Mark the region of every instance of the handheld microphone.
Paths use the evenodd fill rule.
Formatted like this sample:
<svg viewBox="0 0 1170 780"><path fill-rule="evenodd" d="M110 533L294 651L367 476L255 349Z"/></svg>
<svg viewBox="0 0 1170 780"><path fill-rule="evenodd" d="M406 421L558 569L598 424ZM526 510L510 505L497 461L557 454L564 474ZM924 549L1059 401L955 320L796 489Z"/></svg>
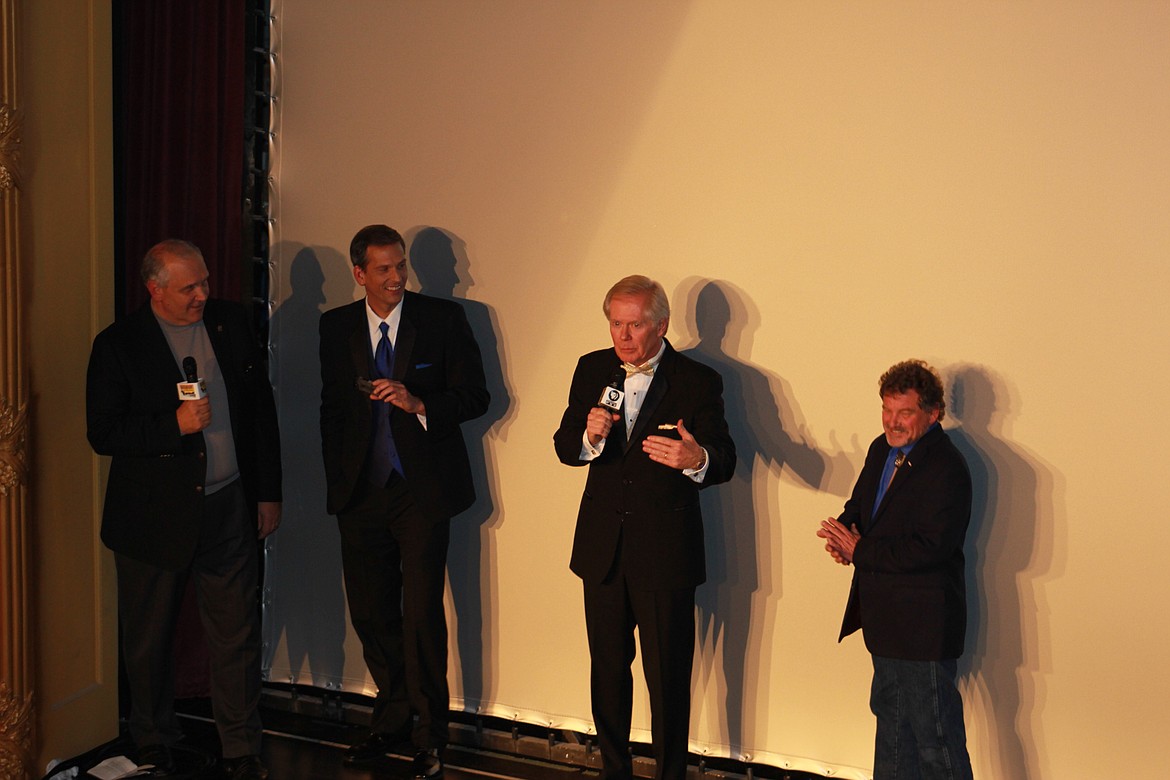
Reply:
<svg viewBox="0 0 1170 780"><path fill-rule="evenodd" d="M198 400L206 397L206 386L204 380L198 377L196 359L192 356L187 356L182 361L183 370L187 381L177 383L178 396L180 401L193 400Z"/></svg>
<svg viewBox="0 0 1170 780"><path fill-rule="evenodd" d="M620 367L613 373L607 386L603 389L597 405L616 413L620 413L624 397L624 383L626 375L624 369Z"/></svg>

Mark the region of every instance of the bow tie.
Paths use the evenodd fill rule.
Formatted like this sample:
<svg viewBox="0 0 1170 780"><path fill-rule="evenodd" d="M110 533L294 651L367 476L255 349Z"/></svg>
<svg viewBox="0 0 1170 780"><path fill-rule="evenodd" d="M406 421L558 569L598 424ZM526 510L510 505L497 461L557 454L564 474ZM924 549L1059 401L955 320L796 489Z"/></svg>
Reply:
<svg viewBox="0 0 1170 780"><path fill-rule="evenodd" d="M654 374L656 366L650 363L644 363L640 365L635 365L628 362L623 362L621 367L625 370L627 378L635 374L644 374L652 376Z"/></svg>

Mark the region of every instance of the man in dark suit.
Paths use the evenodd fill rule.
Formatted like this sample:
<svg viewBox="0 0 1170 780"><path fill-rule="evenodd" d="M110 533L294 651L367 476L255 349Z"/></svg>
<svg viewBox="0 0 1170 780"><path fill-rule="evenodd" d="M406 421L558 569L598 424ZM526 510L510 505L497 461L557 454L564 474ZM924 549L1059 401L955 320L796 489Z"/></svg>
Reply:
<svg viewBox="0 0 1170 780"><path fill-rule="evenodd" d="M643 650L643 667L650 694L656 777L680 780L686 776L696 587L706 579L699 489L730 480L735 466L735 450L724 415L721 379L717 372L676 352L664 338L669 324L669 304L661 285L643 276L630 276L613 285L603 303L614 347L581 356L573 376L567 406L553 440L558 457L566 465L590 467L578 515L570 567L583 581L586 624L591 660L591 698L606 780L630 780L633 770L628 746L632 712L632 663L635 653L635 627Z"/></svg>
<svg viewBox="0 0 1170 780"><path fill-rule="evenodd" d="M443 772L442 753L448 738L447 633L443 597L450 519L474 503L472 475L460 424L484 414L489 402L481 356L461 305L406 291L407 265L404 241L398 232L381 224L360 229L349 246L354 278L366 291L365 299L325 312L320 319L320 355L322 382L320 420L329 512L338 516L345 582L351 619L377 690L370 734L346 751L346 764L376 761L409 737L415 752L413 771L417 778L435 778Z"/></svg>
<svg viewBox="0 0 1170 780"><path fill-rule="evenodd" d="M855 567L839 641L860 628L874 665L870 706L877 719L874 780L971 778L971 768L966 746L961 697L955 684L957 661L964 648L966 613L963 544L971 513L972 483L966 462L939 424L945 415L944 389L939 377L923 361L911 360L894 365L879 381L884 434L872 442L861 473L841 516L824 521L817 533L836 562Z"/></svg>
<svg viewBox="0 0 1170 780"><path fill-rule="evenodd" d="M249 327L249 316L241 305L208 298L208 272L200 250L185 241L167 240L153 247L144 258L140 272L150 294L150 304L102 331L94 340L87 375L87 436L96 453L112 456L103 514L101 539L115 553L124 661L131 697L130 732L139 749L139 763L152 763L164 773L175 769L170 747L183 736L173 710L174 682L172 647L175 626L188 578L193 580L210 653L211 697L227 771L231 778L263 778L267 774L259 759L262 730L258 712L261 682L257 542L278 528L281 510L281 466L276 413L261 350ZM193 357L206 386L206 395L182 400L176 384L184 380L183 359Z"/></svg>

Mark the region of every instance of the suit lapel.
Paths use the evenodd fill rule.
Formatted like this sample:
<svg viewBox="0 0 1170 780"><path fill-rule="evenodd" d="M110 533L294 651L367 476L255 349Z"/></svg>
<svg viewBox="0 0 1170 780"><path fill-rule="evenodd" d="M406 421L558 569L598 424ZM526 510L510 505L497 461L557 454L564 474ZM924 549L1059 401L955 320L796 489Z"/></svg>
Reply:
<svg viewBox="0 0 1170 780"><path fill-rule="evenodd" d="M634 428L626 440L624 451L628 453L633 443L641 439L656 409L668 392L670 385L670 377L673 372L675 354L673 348L667 343L666 348L660 361L634 424Z"/></svg>
<svg viewBox="0 0 1170 780"><path fill-rule="evenodd" d="M624 406L618 413L618 420L615 421L611 429L610 438L624 442L623 447L623 455L629 448L630 437L626 436L626 428Z"/></svg>
<svg viewBox="0 0 1170 780"><path fill-rule="evenodd" d="M890 497L902 487L910 476L914 466L914 460L908 454L901 467L897 469L893 477L890 485L882 501L883 506L889 501Z"/></svg>
<svg viewBox="0 0 1170 780"><path fill-rule="evenodd" d="M905 462L895 473L892 481L885 493L880 504L874 512L870 524L871 526L878 521L888 505L892 497L913 475L918 464L925 460L938 435L943 431L940 426L929 431L917 441L907 454Z"/></svg>
<svg viewBox="0 0 1170 780"><path fill-rule="evenodd" d="M363 299L355 302L353 310L354 315L348 339L348 347L355 372L355 377L372 378L373 368L373 357L365 308L367 303Z"/></svg>
<svg viewBox="0 0 1170 780"><path fill-rule="evenodd" d="M394 364L392 372L393 378L400 381L403 379L411 361L411 357L418 331L413 317L414 307L410 301L411 293L406 293L399 305L403 307L400 318L394 353Z"/></svg>
<svg viewBox="0 0 1170 780"><path fill-rule="evenodd" d="M903 485L908 476L913 463L908 456L906 460L896 471L890 484L882 498L881 502L873 513L870 526L874 525L881 517L895 492ZM879 482L881 477L879 472ZM872 500L870 504L872 507Z"/></svg>
<svg viewBox="0 0 1170 780"><path fill-rule="evenodd" d="M908 460L898 469L889 487L883 496L880 505L874 510L870 523L871 526L876 523L888 505L893 494L904 482L907 476L908 468L906 467L912 463ZM872 507L872 500L870 504Z"/></svg>
<svg viewBox="0 0 1170 780"><path fill-rule="evenodd" d="M141 343L147 346L143 351L143 367L157 367L162 385L184 381L185 377L173 353L164 333L148 303L140 311L138 327L143 335ZM152 373L156 369L151 368Z"/></svg>

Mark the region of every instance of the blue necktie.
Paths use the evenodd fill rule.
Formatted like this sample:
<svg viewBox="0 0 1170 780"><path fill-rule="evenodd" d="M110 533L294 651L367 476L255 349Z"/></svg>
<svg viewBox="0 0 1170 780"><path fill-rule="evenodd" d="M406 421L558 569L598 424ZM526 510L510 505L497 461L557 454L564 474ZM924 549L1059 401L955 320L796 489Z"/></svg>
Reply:
<svg viewBox="0 0 1170 780"><path fill-rule="evenodd" d="M393 410L393 405L380 401L372 401L372 416L374 427L374 434L371 444L371 460L370 477L375 484L385 485L394 470L403 475L403 470L393 437L390 424L390 416ZM394 362L394 351L388 336L388 324L384 322L380 324L381 337L374 354L375 370L378 378L391 378Z"/></svg>
<svg viewBox="0 0 1170 780"><path fill-rule="evenodd" d="M899 448L895 448L888 454L887 461L884 468L873 508L875 513L880 505L884 496L893 480L897 471L902 465L905 460L905 453Z"/></svg>

